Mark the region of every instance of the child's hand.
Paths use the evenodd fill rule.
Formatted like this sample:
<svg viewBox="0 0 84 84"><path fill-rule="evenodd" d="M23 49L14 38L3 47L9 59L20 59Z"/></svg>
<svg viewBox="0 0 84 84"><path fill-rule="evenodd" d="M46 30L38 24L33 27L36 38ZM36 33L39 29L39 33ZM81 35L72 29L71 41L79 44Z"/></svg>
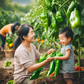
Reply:
<svg viewBox="0 0 84 84"><path fill-rule="evenodd" d="M49 62L53 60L55 58L49 57L45 60L47 60Z"/></svg>
<svg viewBox="0 0 84 84"><path fill-rule="evenodd" d="M52 58L56 59L54 60L58 60L58 57L57 56Z"/></svg>
<svg viewBox="0 0 84 84"><path fill-rule="evenodd" d="M48 50L47 53L48 54L50 54L54 52L56 50L52 48Z"/></svg>

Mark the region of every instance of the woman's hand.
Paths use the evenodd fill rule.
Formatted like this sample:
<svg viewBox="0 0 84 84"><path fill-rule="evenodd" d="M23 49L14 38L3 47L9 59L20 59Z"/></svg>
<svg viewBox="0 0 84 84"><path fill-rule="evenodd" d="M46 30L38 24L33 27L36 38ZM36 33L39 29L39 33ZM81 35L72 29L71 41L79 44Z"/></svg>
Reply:
<svg viewBox="0 0 84 84"><path fill-rule="evenodd" d="M9 34L9 35L11 38L12 40L12 34Z"/></svg>
<svg viewBox="0 0 84 84"><path fill-rule="evenodd" d="M48 50L47 53L48 54L50 54L54 52L56 50L52 48Z"/></svg>
<svg viewBox="0 0 84 84"><path fill-rule="evenodd" d="M55 58L49 57L45 60L47 60L47 62L49 62L53 60Z"/></svg>

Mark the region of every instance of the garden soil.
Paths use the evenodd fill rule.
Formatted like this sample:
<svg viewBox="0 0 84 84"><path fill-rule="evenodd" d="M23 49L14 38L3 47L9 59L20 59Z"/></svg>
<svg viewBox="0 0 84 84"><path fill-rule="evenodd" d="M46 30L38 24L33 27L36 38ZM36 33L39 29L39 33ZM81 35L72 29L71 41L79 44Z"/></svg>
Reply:
<svg viewBox="0 0 84 84"><path fill-rule="evenodd" d="M0 68L0 84L6 84L8 81L13 80L13 69L12 68L8 69Z"/></svg>
<svg viewBox="0 0 84 84"><path fill-rule="evenodd" d="M14 71L14 66L12 65L9 67L4 67L4 62L8 59L12 62L14 62L14 57L8 58L5 57L5 53L1 51L0 52L0 58L1 56L0 63L0 84L5 84L9 81L14 79L13 75ZM50 76L49 78L45 77L37 79L34 80L32 84L66 84L64 79L63 78L62 74L58 74L58 75L54 80L54 76ZM78 78L78 73L75 73L74 75L74 79L73 80L74 84L84 84L84 73L81 73L81 78ZM45 66L44 64L44 70L48 70L49 66L49 64L48 62ZM45 51L45 52L48 50L40 49L40 51L41 53Z"/></svg>

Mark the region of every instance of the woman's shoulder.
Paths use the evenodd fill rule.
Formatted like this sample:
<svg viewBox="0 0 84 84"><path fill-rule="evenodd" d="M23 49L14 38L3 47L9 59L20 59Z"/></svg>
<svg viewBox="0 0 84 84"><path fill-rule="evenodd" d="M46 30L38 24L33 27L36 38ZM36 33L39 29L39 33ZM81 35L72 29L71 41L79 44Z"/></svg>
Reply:
<svg viewBox="0 0 84 84"><path fill-rule="evenodd" d="M21 52L27 51L27 50L21 43L15 51L20 53Z"/></svg>
<svg viewBox="0 0 84 84"><path fill-rule="evenodd" d="M12 25L15 25L13 24L9 24L5 25L2 29L6 29L4 30L9 29L10 29Z"/></svg>

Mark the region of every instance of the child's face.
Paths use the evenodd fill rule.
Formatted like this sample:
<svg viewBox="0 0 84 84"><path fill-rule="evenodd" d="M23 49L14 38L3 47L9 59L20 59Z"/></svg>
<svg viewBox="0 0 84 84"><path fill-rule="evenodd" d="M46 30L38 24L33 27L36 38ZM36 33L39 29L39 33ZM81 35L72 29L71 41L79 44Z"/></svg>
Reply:
<svg viewBox="0 0 84 84"><path fill-rule="evenodd" d="M68 37L68 39L65 35L65 33L61 34L59 34L59 38L61 43L63 43L61 44L65 46L69 44L70 44L71 38L72 37Z"/></svg>

